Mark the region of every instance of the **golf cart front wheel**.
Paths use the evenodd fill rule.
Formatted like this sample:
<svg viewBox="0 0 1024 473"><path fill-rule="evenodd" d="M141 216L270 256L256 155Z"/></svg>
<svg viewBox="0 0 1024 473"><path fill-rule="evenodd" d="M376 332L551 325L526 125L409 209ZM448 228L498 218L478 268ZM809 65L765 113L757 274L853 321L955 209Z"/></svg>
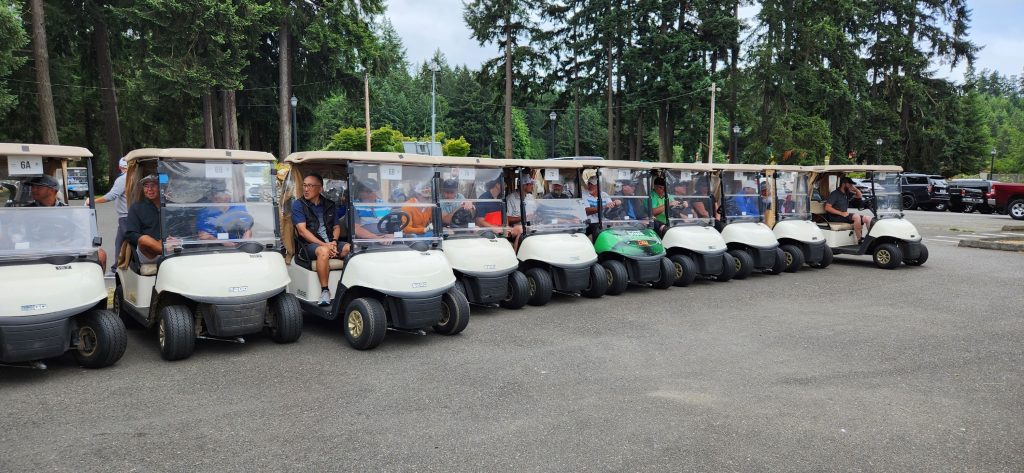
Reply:
<svg viewBox="0 0 1024 473"><path fill-rule="evenodd" d="M780 248L776 247L775 250L775 257L773 266L767 269L767 273L773 275L777 275L782 273L787 267L787 263L784 251Z"/></svg>
<svg viewBox="0 0 1024 473"><path fill-rule="evenodd" d="M600 265L603 269L607 283L607 289L604 294L613 295L617 295L621 294L626 290L628 283L628 272L624 264L617 260L607 260L600 263Z"/></svg>
<svg viewBox="0 0 1024 473"><path fill-rule="evenodd" d="M785 272L795 273L803 266L805 259L803 252L797 245L785 244L780 246L783 253L786 264Z"/></svg>
<svg viewBox="0 0 1024 473"><path fill-rule="evenodd" d="M125 327L115 314L107 310L94 310L78 317L77 344L75 352L75 356L80 365L86 368L101 368L112 365L120 359L125 351L127 343L127 335Z"/></svg>
<svg viewBox="0 0 1024 473"><path fill-rule="evenodd" d="M928 251L926 245L921 245L920 252L918 258L914 259L905 259L904 263L910 266L921 266L927 261L928 257Z"/></svg>
<svg viewBox="0 0 1024 473"><path fill-rule="evenodd" d="M195 345L195 338L194 319L188 307L184 305L170 305L164 307L160 312L160 318L158 324L158 338L161 355L165 360L172 361L187 358L193 353Z"/></svg>
<svg viewBox="0 0 1024 473"><path fill-rule="evenodd" d="M269 299L269 316L268 325L271 338L277 343L292 343L299 339L302 333L303 319L301 306L297 298L291 294L286 292Z"/></svg>
<svg viewBox="0 0 1024 473"><path fill-rule="evenodd" d="M916 200L914 196L910 194L904 194L902 197L902 204L904 210L913 210L916 206Z"/></svg>
<svg viewBox="0 0 1024 473"><path fill-rule="evenodd" d="M830 247L826 245L823 252L821 260L819 262L810 264L812 267L819 268L825 268L829 266L833 261L834 255Z"/></svg>
<svg viewBox="0 0 1024 473"><path fill-rule="evenodd" d="M387 328L387 320L384 307L378 300L371 298L356 298L349 303L345 309L344 316L342 321L344 334L351 347L361 350L373 349L383 341Z"/></svg>
<svg viewBox="0 0 1024 473"><path fill-rule="evenodd" d="M529 289L529 282L525 274L517 270L508 275L508 294L505 300L500 302L500 306L507 309L519 309L525 306L529 300L530 296Z"/></svg>
<svg viewBox="0 0 1024 473"><path fill-rule="evenodd" d="M721 272L715 276L716 281L721 282L726 282L733 278L736 272L736 264L735 259L730 253L724 253L722 256L723 260L723 264Z"/></svg>
<svg viewBox="0 0 1024 473"><path fill-rule="evenodd" d="M444 335L454 335L460 333L468 326L470 315L470 308L469 303L464 294L456 290L452 289L442 295L441 313L437 323L432 327L435 332Z"/></svg>
<svg viewBox="0 0 1024 473"><path fill-rule="evenodd" d="M672 286L677 281L677 273L675 264L666 257L664 257L659 260L660 264L660 275L659 279L653 282L652 287L659 289L666 289Z"/></svg>
<svg viewBox="0 0 1024 473"><path fill-rule="evenodd" d="M678 254L668 257L672 265L676 277L674 285L678 287L686 287L694 281L697 275L698 268L696 263L687 255ZM730 258L729 264L734 265Z"/></svg>
<svg viewBox="0 0 1024 473"><path fill-rule="evenodd" d="M542 306L549 302L553 293L553 282L550 275L546 269L538 267L526 271L525 275L527 279L528 289L528 304L536 306Z"/></svg>
<svg viewBox="0 0 1024 473"><path fill-rule="evenodd" d="M738 249L736 250L730 250L729 253L734 259L734 268L735 270L732 279L742 280L748 277L751 273L753 269L754 263L753 259L750 254L743 250Z"/></svg>
<svg viewBox="0 0 1024 473"><path fill-rule="evenodd" d="M604 295L608 290L608 282L606 272L600 264L595 263L590 269L589 286L582 291L582 295L589 298L598 298Z"/></svg>
<svg viewBox="0 0 1024 473"><path fill-rule="evenodd" d="M877 246L873 253L873 258L876 265L883 269L894 269L898 267L903 260L902 252L897 245L890 243L884 243Z"/></svg>

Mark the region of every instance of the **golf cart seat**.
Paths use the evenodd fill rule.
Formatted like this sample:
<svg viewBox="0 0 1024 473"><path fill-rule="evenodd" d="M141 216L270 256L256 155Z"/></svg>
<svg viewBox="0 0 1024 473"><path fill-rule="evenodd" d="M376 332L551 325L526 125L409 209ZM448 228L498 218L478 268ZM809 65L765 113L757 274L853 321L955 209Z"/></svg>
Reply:
<svg viewBox="0 0 1024 473"><path fill-rule="evenodd" d="M854 226L850 223L838 222L827 222L829 229L835 231L852 230Z"/></svg>
<svg viewBox="0 0 1024 473"><path fill-rule="evenodd" d="M810 203L811 213L815 215L823 215L826 213L824 207L825 203L821 201L813 200Z"/></svg>
<svg viewBox="0 0 1024 473"><path fill-rule="evenodd" d="M315 264L315 260L311 260L307 254L305 247L300 245L294 259L295 263L303 267L312 271L316 271ZM333 258L329 260L329 271L342 270L344 267L344 261L340 259L335 259Z"/></svg>
<svg viewBox="0 0 1024 473"><path fill-rule="evenodd" d="M157 264L141 264L139 267L139 274L143 276L155 276L157 273Z"/></svg>

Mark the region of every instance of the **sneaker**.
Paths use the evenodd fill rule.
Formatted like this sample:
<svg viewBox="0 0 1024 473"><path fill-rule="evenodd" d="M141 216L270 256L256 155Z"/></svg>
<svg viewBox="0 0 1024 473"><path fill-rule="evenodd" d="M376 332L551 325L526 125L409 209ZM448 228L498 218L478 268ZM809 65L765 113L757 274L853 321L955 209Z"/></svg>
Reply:
<svg viewBox="0 0 1024 473"><path fill-rule="evenodd" d="M324 289L321 293L319 300L319 306L326 306L330 305L330 301L331 299L329 290Z"/></svg>

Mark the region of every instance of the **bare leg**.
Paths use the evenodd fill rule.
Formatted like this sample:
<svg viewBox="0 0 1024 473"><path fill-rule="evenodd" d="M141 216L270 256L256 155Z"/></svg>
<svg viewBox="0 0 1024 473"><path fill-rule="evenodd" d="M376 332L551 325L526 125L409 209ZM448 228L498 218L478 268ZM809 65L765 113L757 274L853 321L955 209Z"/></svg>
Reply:
<svg viewBox="0 0 1024 473"><path fill-rule="evenodd" d="M316 272L317 272L321 287L327 287L328 285L330 250L329 246L318 246L315 252L316 256Z"/></svg>
<svg viewBox="0 0 1024 473"><path fill-rule="evenodd" d="M104 272L106 272L107 268L106 264L107 260L107 256L105 252L101 247L99 250L98 248L98 257L100 265Z"/></svg>
<svg viewBox="0 0 1024 473"><path fill-rule="evenodd" d="M853 215L852 222L856 238L859 244L861 238L861 219L859 215Z"/></svg>

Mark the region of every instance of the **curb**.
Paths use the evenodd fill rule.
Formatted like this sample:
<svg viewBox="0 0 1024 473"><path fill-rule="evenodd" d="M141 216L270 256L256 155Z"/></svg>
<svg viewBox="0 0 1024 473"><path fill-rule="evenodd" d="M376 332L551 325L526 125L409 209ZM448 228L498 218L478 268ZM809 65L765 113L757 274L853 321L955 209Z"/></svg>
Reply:
<svg viewBox="0 0 1024 473"><path fill-rule="evenodd" d="M986 238L974 240L960 240L958 247L965 247L1006 251L1024 252L1024 235L1020 236L1013 236ZM1013 243L1004 243L1008 240L1015 242Z"/></svg>
<svg viewBox="0 0 1024 473"><path fill-rule="evenodd" d="M1024 225L1004 225L1001 231L1008 232L1024 232Z"/></svg>

